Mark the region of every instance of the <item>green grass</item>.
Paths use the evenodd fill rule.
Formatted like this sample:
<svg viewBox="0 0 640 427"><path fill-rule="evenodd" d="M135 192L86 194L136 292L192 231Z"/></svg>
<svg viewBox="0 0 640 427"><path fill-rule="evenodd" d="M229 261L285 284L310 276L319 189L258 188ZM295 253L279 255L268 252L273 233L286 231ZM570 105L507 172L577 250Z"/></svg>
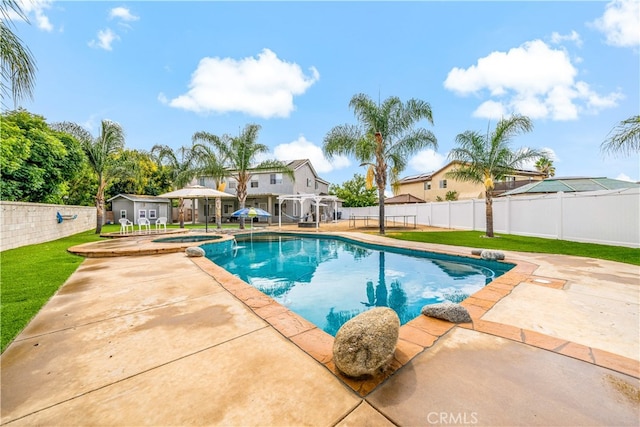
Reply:
<svg viewBox="0 0 640 427"><path fill-rule="evenodd" d="M79 244L96 241L102 239L92 230L54 241L7 250L0 253L0 351L4 351L6 347L77 268L85 258L67 252L67 248Z"/></svg>
<svg viewBox="0 0 640 427"><path fill-rule="evenodd" d="M387 237L403 240L468 247L482 249L508 250L513 251L570 255L608 260L631 264L640 265L640 249L587 243L572 242L560 240L501 234L493 238L485 238L482 231L454 231L432 232L397 232L387 233Z"/></svg>

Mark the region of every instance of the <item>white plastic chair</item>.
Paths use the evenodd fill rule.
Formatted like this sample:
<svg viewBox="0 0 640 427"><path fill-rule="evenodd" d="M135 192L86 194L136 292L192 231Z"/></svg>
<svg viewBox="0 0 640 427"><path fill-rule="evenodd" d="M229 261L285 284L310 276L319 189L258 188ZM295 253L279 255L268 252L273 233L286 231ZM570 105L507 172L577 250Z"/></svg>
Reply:
<svg viewBox="0 0 640 427"><path fill-rule="evenodd" d="M156 232L159 232L160 228L163 227L165 232L166 232L167 228L166 226L167 224L167 217L158 217L155 224L156 230Z"/></svg>
<svg viewBox="0 0 640 427"><path fill-rule="evenodd" d="M149 219L145 218L140 218L138 219L139 231L142 232L143 227L146 227L147 233L150 233L150 224L151 226Z"/></svg>
<svg viewBox="0 0 640 427"><path fill-rule="evenodd" d="M118 220L121 226L120 230L120 234L125 234L127 233L129 228L131 228L131 232L133 232L134 228L134 224L126 218L122 218Z"/></svg>

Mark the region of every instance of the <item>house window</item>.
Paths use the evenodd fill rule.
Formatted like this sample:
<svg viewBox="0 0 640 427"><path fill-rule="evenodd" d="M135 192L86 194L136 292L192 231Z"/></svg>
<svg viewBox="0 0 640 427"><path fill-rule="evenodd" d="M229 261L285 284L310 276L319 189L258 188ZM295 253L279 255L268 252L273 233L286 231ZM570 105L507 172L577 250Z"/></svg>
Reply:
<svg viewBox="0 0 640 427"><path fill-rule="evenodd" d="M233 204L225 203L223 206L223 214L228 215L229 215L234 212L234 206Z"/></svg>
<svg viewBox="0 0 640 427"><path fill-rule="evenodd" d="M125 210L120 210L120 218L126 218L127 216L127 211Z"/></svg>
<svg viewBox="0 0 640 427"><path fill-rule="evenodd" d="M431 183L429 180L428 182L424 182L424 190L430 190L431 188Z"/></svg>
<svg viewBox="0 0 640 427"><path fill-rule="evenodd" d="M139 210L139 214L138 217L141 218L146 218L146 210Z"/></svg>
<svg viewBox="0 0 640 427"><path fill-rule="evenodd" d="M149 209L149 219L155 219L157 218L156 214L156 210L154 209Z"/></svg>
<svg viewBox="0 0 640 427"><path fill-rule="evenodd" d="M204 177L200 177L199 180L199 185L204 186L205 186L205 179Z"/></svg>
<svg viewBox="0 0 640 427"><path fill-rule="evenodd" d="M229 189L236 189L237 187L237 181L233 180L230 180L229 179L228 184Z"/></svg>
<svg viewBox="0 0 640 427"><path fill-rule="evenodd" d="M311 187L311 179L309 178L307 178L306 184L307 182L307 187Z"/></svg>
<svg viewBox="0 0 640 427"><path fill-rule="evenodd" d="M250 187L253 188L258 188L259 184L258 186L258 181L257 179L255 180L252 179L250 183Z"/></svg>
<svg viewBox="0 0 640 427"><path fill-rule="evenodd" d="M316 180L315 185L315 190L318 190L319 186L318 182Z"/></svg>
<svg viewBox="0 0 640 427"><path fill-rule="evenodd" d="M282 184L283 179L283 175L281 173L277 173L275 174L270 174L270 184L274 185L277 184Z"/></svg>
<svg viewBox="0 0 640 427"><path fill-rule="evenodd" d="M439 183L439 188L444 189L448 188L447 187L447 181L445 178L444 180L440 180Z"/></svg>

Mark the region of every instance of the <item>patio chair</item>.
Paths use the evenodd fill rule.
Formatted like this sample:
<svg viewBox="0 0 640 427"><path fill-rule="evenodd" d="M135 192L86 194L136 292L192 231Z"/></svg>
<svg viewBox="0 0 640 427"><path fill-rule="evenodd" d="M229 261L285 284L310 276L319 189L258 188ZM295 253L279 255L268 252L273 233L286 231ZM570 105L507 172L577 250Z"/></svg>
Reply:
<svg viewBox="0 0 640 427"><path fill-rule="evenodd" d="M118 219L121 226L120 230L120 234L125 234L127 233L129 228L131 228L131 232L133 232L134 226L132 222L125 218Z"/></svg>
<svg viewBox="0 0 640 427"><path fill-rule="evenodd" d="M158 217L155 224L156 230L156 232L160 232L159 231L162 226L165 232L166 232L167 228L167 217Z"/></svg>
<svg viewBox="0 0 640 427"><path fill-rule="evenodd" d="M150 233L150 220L146 218L140 218L138 219L139 231L142 232L143 227L146 227L147 233Z"/></svg>

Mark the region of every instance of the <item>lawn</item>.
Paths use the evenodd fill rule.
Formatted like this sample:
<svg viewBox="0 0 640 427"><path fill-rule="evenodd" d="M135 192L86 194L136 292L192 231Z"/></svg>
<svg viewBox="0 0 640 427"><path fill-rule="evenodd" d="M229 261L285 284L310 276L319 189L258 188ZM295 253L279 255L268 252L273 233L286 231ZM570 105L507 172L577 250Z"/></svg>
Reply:
<svg viewBox="0 0 640 427"><path fill-rule="evenodd" d="M442 232L395 232L387 233L387 237L403 240L468 247L482 249L493 249L497 250L570 255L609 260L631 264L640 265L640 249L587 243L569 242L569 241L512 235L497 235L493 238L485 238L483 232L477 231L444 231Z"/></svg>

